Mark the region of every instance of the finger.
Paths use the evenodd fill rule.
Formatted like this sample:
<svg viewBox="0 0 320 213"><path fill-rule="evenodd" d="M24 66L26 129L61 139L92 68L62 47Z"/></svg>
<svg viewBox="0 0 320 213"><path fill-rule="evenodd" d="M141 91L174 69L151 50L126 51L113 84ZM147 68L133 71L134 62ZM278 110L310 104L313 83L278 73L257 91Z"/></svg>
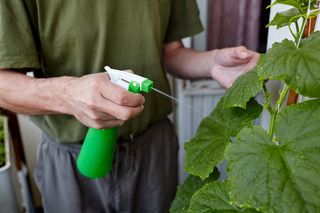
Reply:
<svg viewBox="0 0 320 213"><path fill-rule="evenodd" d="M102 126L105 126L102 128L110 128L115 127L122 126L125 122L121 120L113 120L109 121L105 122L106 123Z"/></svg>
<svg viewBox="0 0 320 213"><path fill-rule="evenodd" d="M106 110L110 112L111 116L112 115L117 119L121 120L126 121L130 119L135 117L143 111L144 107L144 105L141 105L137 107L129 107L119 106L115 104L110 104L107 108Z"/></svg>
<svg viewBox="0 0 320 213"><path fill-rule="evenodd" d="M102 87L100 92L102 96L103 97L118 105L132 107L136 107L141 105L144 104L145 100L143 96L140 94L138 94L127 91L119 86L110 82L108 82L105 87Z"/></svg>
<svg viewBox="0 0 320 213"><path fill-rule="evenodd" d="M235 58L240 59L248 59L250 55L250 53L249 53L247 48L243 46L238 46L240 47L236 47L236 54Z"/></svg>
<svg viewBox="0 0 320 213"><path fill-rule="evenodd" d="M242 46L239 47L227 48L226 48L219 50L218 49L216 60L217 63L225 67L232 67L241 65L247 62L249 60L247 59L244 60L239 58L240 57L239 55L242 51L246 51L246 48ZM240 56L243 57L245 56Z"/></svg>
<svg viewBox="0 0 320 213"><path fill-rule="evenodd" d="M114 127L121 126L124 124L124 121L120 120L109 120L107 121L101 120L97 121L92 121L89 123L89 127L91 127L97 129L105 129Z"/></svg>
<svg viewBox="0 0 320 213"><path fill-rule="evenodd" d="M143 111L144 107L143 104L134 107L124 106L116 104L109 100L104 98L101 95L101 98L99 98L96 100L96 104L95 104L91 106L91 110L94 110L99 112L108 114L116 118L117 119L123 120L125 121L136 116Z"/></svg>
<svg viewBox="0 0 320 213"><path fill-rule="evenodd" d="M239 59L245 60L251 57L251 54L246 50L237 50L239 51L238 56Z"/></svg>
<svg viewBox="0 0 320 213"><path fill-rule="evenodd" d="M115 117L105 113L100 113L100 114L104 114L98 118L97 118L93 116L93 118L90 116L82 116L81 122L87 126L90 127L97 129L101 129L108 128L112 127L119 126L123 125L124 121L122 120L116 119ZM99 113L95 113L98 114L99 114Z"/></svg>
<svg viewBox="0 0 320 213"><path fill-rule="evenodd" d="M111 120L118 120L115 117L107 113L98 111L96 109L92 109L88 108L90 109L86 110L86 115L89 119L94 120L102 120L106 121Z"/></svg>
<svg viewBox="0 0 320 213"><path fill-rule="evenodd" d="M226 50L226 52L229 57L229 59L224 59L223 64L224 66L228 67L232 67L237 66L244 65L250 62L250 60L254 59L256 55L260 55L252 51L250 51L244 47L243 46L239 46L241 47L230 48Z"/></svg>
<svg viewBox="0 0 320 213"><path fill-rule="evenodd" d="M257 64L259 60L260 56L260 54L256 52L252 51L249 51L252 56L251 58L250 56L250 59L244 63L242 64L245 65L246 69L244 70L250 70L254 68Z"/></svg>
<svg viewBox="0 0 320 213"><path fill-rule="evenodd" d="M117 118L109 114L105 113L100 113L102 114L101 119L101 120L105 121L118 120Z"/></svg>
<svg viewBox="0 0 320 213"><path fill-rule="evenodd" d="M250 59L253 55L247 48L243 46L241 46L233 48L233 51L230 52L232 58L234 58L236 60L246 60Z"/></svg>

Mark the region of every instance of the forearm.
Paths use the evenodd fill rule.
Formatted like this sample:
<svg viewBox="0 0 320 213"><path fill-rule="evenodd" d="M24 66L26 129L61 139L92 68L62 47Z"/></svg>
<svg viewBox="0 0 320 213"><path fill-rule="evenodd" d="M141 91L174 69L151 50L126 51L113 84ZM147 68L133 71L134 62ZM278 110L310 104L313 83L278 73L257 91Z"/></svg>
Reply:
<svg viewBox="0 0 320 213"><path fill-rule="evenodd" d="M66 81L73 77L62 77L46 79L38 79L27 76L23 74L7 70L0 70L0 107L10 110L17 113L33 115L50 114L58 114L63 113L68 114L63 97L64 92L62 86Z"/></svg>
<svg viewBox="0 0 320 213"><path fill-rule="evenodd" d="M211 71L213 64L213 59L216 51L211 51L199 52L189 48L183 48L183 47L175 50L170 53L164 60L164 64L170 74L180 78L191 79L212 78Z"/></svg>

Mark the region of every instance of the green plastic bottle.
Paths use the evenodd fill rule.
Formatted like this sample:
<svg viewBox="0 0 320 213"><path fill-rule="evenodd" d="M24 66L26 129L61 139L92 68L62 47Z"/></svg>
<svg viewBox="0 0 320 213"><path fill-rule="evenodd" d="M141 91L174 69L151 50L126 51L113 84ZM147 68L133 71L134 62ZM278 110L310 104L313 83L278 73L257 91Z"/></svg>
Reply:
<svg viewBox="0 0 320 213"><path fill-rule="evenodd" d="M113 163L114 155L116 147L117 139L117 128L116 127L112 128L106 129L101 130L92 128L89 128L85 139L77 159L77 167L81 174L89 178L100 178L105 176L111 172ZM148 79L146 79L140 83L135 81L130 81L127 90L135 93L139 93L142 91L146 92L150 92L153 86L153 82Z"/></svg>
<svg viewBox="0 0 320 213"><path fill-rule="evenodd" d="M103 177L107 174L111 172L112 168L112 163L114 156L116 146L117 136L117 128L113 127L108 129L100 130L92 128L89 128L80 153L77 160L77 166L80 172L85 176L89 178L98 178Z"/></svg>

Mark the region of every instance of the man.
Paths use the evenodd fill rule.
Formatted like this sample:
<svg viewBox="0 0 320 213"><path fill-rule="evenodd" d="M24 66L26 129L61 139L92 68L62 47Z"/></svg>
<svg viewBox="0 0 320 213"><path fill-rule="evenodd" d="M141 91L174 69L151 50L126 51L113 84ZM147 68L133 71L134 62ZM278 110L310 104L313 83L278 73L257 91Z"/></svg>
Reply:
<svg viewBox="0 0 320 213"><path fill-rule="evenodd" d="M238 76L251 69L256 63L258 55L242 47L202 52L184 48L180 40L185 37L194 35L202 30L195 0L137 0L133 1L117 0L48 1L38 0L5 0L0 2L0 106L18 113L31 115L31 119L43 130L43 139L39 148L37 166L35 173L36 181L42 195L45 212L167 212L175 194L177 182L177 142L173 126L166 117L172 110L170 101L160 95L153 93L145 95L131 93L111 83L107 75L102 72L105 65L118 69L131 69L137 74L155 81L155 87L167 93L171 92L164 68L177 77L186 78L213 78L228 88ZM80 175L74 164L88 127L103 129L121 125L113 170L107 177L92 181ZM24 72L34 70L36 78L27 77Z"/></svg>

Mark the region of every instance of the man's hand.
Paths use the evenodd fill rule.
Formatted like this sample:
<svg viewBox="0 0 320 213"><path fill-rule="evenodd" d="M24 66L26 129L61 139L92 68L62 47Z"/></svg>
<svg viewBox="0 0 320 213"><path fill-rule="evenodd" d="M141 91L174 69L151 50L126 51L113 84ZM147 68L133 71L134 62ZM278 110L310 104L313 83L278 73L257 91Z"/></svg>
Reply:
<svg viewBox="0 0 320 213"><path fill-rule="evenodd" d="M249 71L254 68L259 58L259 54L255 52L249 50L242 46L237 47L221 49L213 51L213 57L212 66L210 70L211 76L216 80L223 86L227 88L231 87L234 81L241 75Z"/></svg>
<svg viewBox="0 0 320 213"><path fill-rule="evenodd" d="M143 110L144 98L141 94L134 94L112 83L106 73L101 73L86 75L82 77L72 77L66 76L62 77L42 78L35 78L29 77L22 73L17 72L0 68L0 107L22 114L35 115L60 114L69 114L74 116L86 126L101 129L122 125L127 120L138 115Z"/></svg>
<svg viewBox="0 0 320 213"><path fill-rule="evenodd" d="M143 105L145 101L144 97L140 94L134 94L112 83L109 79L107 73L100 73L96 74L92 74L77 78L73 78L66 82L63 88L65 93L65 100L69 114L73 115L86 126L99 129L108 128L121 125L126 121L133 117L137 116L144 108Z"/></svg>

